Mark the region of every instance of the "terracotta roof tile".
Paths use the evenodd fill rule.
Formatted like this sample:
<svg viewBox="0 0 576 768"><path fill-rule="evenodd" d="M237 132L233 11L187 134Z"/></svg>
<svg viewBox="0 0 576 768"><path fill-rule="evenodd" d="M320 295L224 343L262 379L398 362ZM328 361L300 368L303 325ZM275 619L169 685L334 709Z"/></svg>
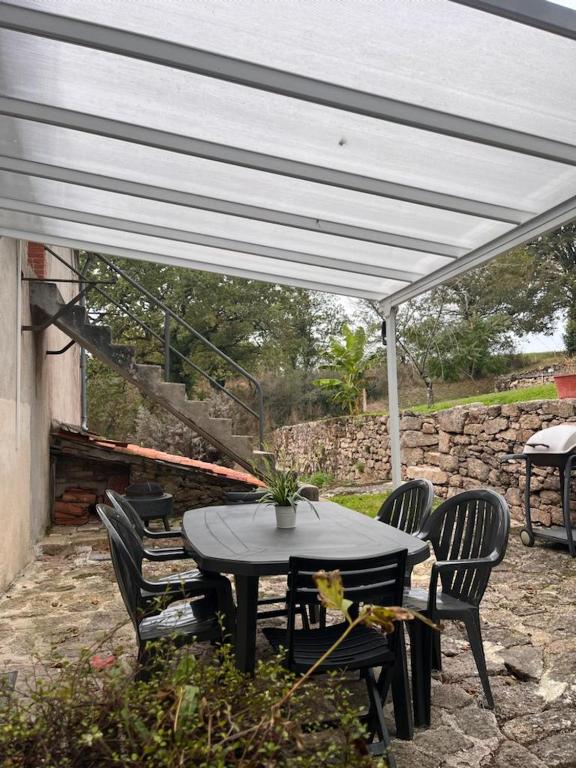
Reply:
<svg viewBox="0 0 576 768"><path fill-rule="evenodd" d="M73 439L92 443L101 448L119 453L138 456L156 461L161 461L165 463L198 469L216 475L223 476L257 486L261 486L265 484L250 473L239 471L226 467L164 452L149 448L100 437L91 433L83 434L77 431L66 428L66 425L61 425L57 433L67 439Z"/></svg>

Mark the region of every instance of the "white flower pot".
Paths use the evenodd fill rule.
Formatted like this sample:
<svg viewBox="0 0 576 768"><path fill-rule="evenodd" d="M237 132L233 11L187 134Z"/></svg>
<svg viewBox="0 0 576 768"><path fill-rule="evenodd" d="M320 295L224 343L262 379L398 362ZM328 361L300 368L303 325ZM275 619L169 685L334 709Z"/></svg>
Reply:
<svg viewBox="0 0 576 768"><path fill-rule="evenodd" d="M287 529L294 528L296 524L296 511L294 507L290 505L286 506L281 506L275 505L277 528Z"/></svg>

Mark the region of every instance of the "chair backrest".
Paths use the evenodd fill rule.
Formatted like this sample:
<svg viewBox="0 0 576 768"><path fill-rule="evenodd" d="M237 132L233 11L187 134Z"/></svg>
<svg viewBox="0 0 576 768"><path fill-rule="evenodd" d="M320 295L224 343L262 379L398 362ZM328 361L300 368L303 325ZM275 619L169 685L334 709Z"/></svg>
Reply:
<svg viewBox="0 0 576 768"><path fill-rule="evenodd" d="M131 522L122 508L115 507L105 507L107 519L116 531L137 567L140 573L142 572L142 563L145 553L142 541Z"/></svg>
<svg viewBox="0 0 576 768"><path fill-rule="evenodd" d="M266 489L255 489L257 490L245 492L234 491L224 492L224 502L227 504L247 504L259 502L262 497L267 493Z"/></svg>
<svg viewBox="0 0 576 768"><path fill-rule="evenodd" d="M140 572L112 521L115 510L108 506L99 503L96 508L97 512L107 531L112 561L117 582L127 611L137 631L141 619L145 612L145 606L141 591L141 579Z"/></svg>
<svg viewBox="0 0 576 768"><path fill-rule="evenodd" d="M501 495L491 490L471 490L456 495L442 503L430 517L426 526L425 536L432 544L437 562L469 559L490 558L489 564L460 571L445 572L441 574L442 587L443 591L467 602L479 605L488 583L492 568L502 561L506 551L510 526L510 513L507 503Z"/></svg>
<svg viewBox="0 0 576 768"><path fill-rule="evenodd" d="M352 602L353 606L350 612L354 615L363 604L371 604L383 606L402 606L407 550L399 550L388 554L372 557L348 559L331 559L291 557L289 563L288 588L288 664L292 662L293 635L295 626L295 617L303 605L319 604L319 593L313 578L314 574L321 570L328 572L338 570L341 574L344 590L344 597ZM391 644L396 640L391 637Z"/></svg>
<svg viewBox="0 0 576 768"><path fill-rule="evenodd" d="M382 505L377 516L378 520L410 534L419 532L431 513L434 495L433 483L425 479L417 479L408 482L395 489L387 498Z"/></svg>
<svg viewBox="0 0 576 768"><path fill-rule="evenodd" d="M143 540L146 534L146 528L139 514L125 497L116 491L109 489L105 492L114 509L124 513L124 514L134 528L139 538Z"/></svg>

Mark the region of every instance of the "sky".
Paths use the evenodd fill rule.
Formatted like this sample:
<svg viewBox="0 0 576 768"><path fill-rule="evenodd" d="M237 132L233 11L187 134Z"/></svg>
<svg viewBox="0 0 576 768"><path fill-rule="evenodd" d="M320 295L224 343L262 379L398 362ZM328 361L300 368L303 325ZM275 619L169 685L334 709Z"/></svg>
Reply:
<svg viewBox="0 0 576 768"><path fill-rule="evenodd" d="M520 352L541 352L564 351L564 345L563 337L564 329L564 319L558 316L553 335L535 334L528 334L523 337L518 337L517 350Z"/></svg>

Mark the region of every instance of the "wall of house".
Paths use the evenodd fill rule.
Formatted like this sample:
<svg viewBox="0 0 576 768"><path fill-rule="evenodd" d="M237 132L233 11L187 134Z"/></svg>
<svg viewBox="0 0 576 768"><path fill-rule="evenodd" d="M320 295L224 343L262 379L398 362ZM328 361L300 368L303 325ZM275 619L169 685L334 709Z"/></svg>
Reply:
<svg viewBox="0 0 576 768"><path fill-rule="evenodd" d="M0 589L4 589L33 556L33 546L44 531L49 521L51 495L51 477L49 447L50 424L53 419L78 425L81 417L79 351L76 346L59 356L46 356L46 351L60 349L70 340L53 326L39 333L21 332L20 327L31 323L28 284L20 281L20 273L25 277L71 278L70 270L40 248L10 238L0 237L0 334L2 358L0 369L0 487L2 531L0 538ZM71 298L76 290L74 284L60 283L60 289L64 298ZM53 248L56 252L70 262L73 257L71 249Z"/></svg>
<svg viewBox="0 0 576 768"><path fill-rule="evenodd" d="M422 415L405 412L401 417L402 472L405 479L423 477L433 482L437 496L447 497L463 490L478 488L492 488L504 494L509 503L513 516L522 520L525 471L524 462L502 463L502 456L521 451L526 441L538 430L567 422L576 422L576 400L550 400L491 406L462 406L432 414ZM294 467L301 474L324 472L342 481L383 482L390 480L391 467L387 417L366 415L358 417L345 417L295 425L275 430L274 443L281 464ZM534 519L547 525L561 522L558 473L548 468L534 468L532 504Z"/></svg>

